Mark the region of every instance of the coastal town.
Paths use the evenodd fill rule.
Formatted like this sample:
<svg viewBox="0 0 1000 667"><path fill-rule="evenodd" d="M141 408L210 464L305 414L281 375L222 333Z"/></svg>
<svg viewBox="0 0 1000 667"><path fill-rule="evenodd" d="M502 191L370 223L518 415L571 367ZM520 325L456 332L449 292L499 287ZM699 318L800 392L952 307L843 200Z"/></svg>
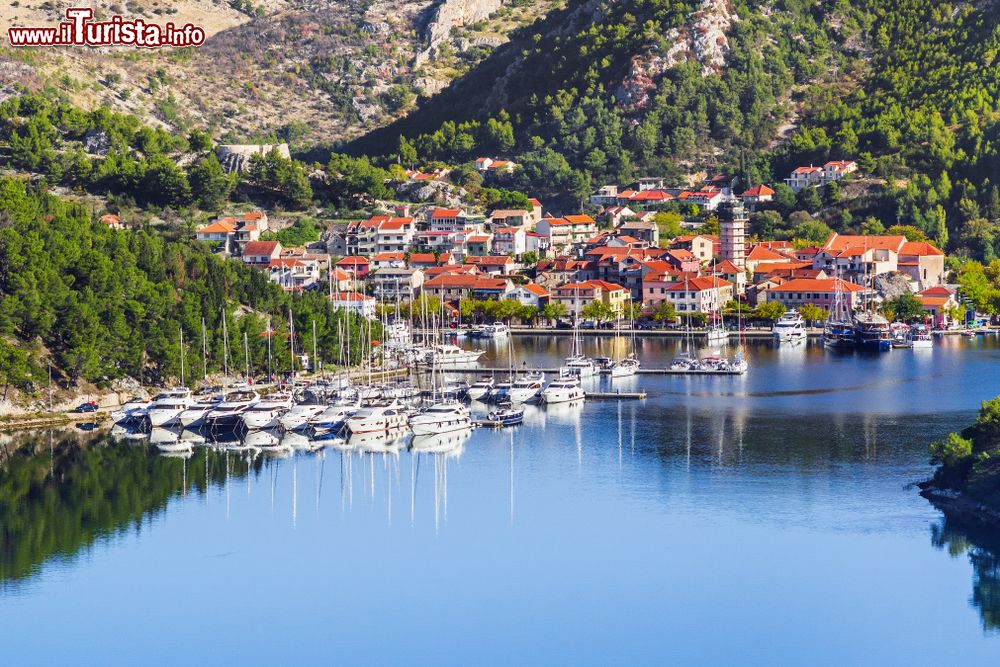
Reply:
<svg viewBox="0 0 1000 667"><path fill-rule="evenodd" d="M526 325L554 324L558 319L575 320L582 326L643 319L672 324L687 316L701 326L709 314L739 305L749 313L755 309L774 322L782 309L760 307L770 303L791 310L813 305L824 312L815 322L826 319L841 292L848 311L875 308L905 293L914 295L924 310L922 322L939 329L959 325L966 319L957 286L949 283L944 253L928 240L909 240L904 234L844 235L834 232L817 245L757 238L749 233L749 214L770 207L775 191L763 184L742 188L734 177L713 174L693 188L673 187L660 178L642 178L625 186L605 185L590 196L586 212L555 215L536 198L523 210L497 208L483 212L434 204L399 203L390 210L373 210L368 218L331 224L321 240L295 248L274 239L267 212L256 210L219 217L196 229L197 240L260 271L286 291L325 290L338 307L374 318L380 308L412 303L423 295L438 298L455 322L463 317L462 301L470 302L463 316L521 322ZM794 169L785 182L795 192L849 179L859 168L852 160ZM510 161L479 158L475 166L486 173L517 168ZM482 307L487 301L516 303L502 311ZM424 182L441 176L410 171L407 177Z"/></svg>

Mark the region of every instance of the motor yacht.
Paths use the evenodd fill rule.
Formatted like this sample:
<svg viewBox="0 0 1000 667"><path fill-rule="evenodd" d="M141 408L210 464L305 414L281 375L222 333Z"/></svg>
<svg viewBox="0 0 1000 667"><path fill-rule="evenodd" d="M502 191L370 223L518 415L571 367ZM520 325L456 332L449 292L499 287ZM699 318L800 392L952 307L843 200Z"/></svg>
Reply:
<svg viewBox="0 0 1000 667"><path fill-rule="evenodd" d="M157 395L146 411L146 415L152 427L164 426L175 422L183 411L193 405L194 401L190 390L186 388L177 388L164 391Z"/></svg>
<svg viewBox="0 0 1000 667"><path fill-rule="evenodd" d="M523 403L531 401L537 398L543 390L545 377L544 373L538 372L536 373L531 373L517 377L511 384L508 394L509 400L513 403Z"/></svg>
<svg viewBox="0 0 1000 667"><path fill-rule="evenodd" d="M566 358L563 371L576 376L581 379L592 377L598 374L598 367L594 360L584 355L574 355Z"/></svg>
<svg viewBox="0 0 1000 667"><path fill-rule="evenodd" d="M472 337L479 338L493 339L505 337L510 334L510 330L507 324L500 322L496 322L491 324L480 325L473 330Z"/></svg>
<svg viewBox="0 0 1000 667"><path fill-rule="evenodd" d="M362 435L372 433L388 432L397 429L404 429L409 421L405 410L399 404L393 403L388 405L367 407L359 410L346 421L346 428L354 435Z"/></svg>
<svg viewBox="0 0 1000 667"><path fill-rule="evenodd" d="M805 324L801 316L797 310L792 309L785 312L776 322L773 328L772 334L774 339L780 343L794 343L803 341L806 337L806 329Z"/></svg>
<svg viewBox="0 0 1000 667"><path fill-rule="evenodd" d="M232 392L207 413L205 419L208 425L214 429L233 429L242 423L242 415L250 407L258 402L260 398L256 391L248 388L243 388Z"/></svg>
<svg viewBox="0 0 1000 667"><path fill-rule="evenodd" d="M470 366L478 363L479 358L486 352L483 350L466 350L455 345L446 343L435 345L425 354L424 361L425 364L440 367Z"/></svg>
<svg viewBox="0 0 1000 667"><path fill-rule="evenodd" d="M152 404L151 400L140 397L133 397L117 410L113 412L111 416L114 422L121 423L136 421L140 420L145 417L148 407Z"/></svg>
<svg viewBox="0 0 1000 667"><path fill-rule="evenodd" d="M495 383L493 378L490 376L486 376L471 384L467 392L467 396L472 400L482 400L488 397L493 388Z"/></svg>
<svg viewBox="0 0 1000 667"><path fill-rule="evenodd" d="M515 408L513 405L508 403L497 407L498 408L488 413L487 420L497 425L502 426L511 426L523 423L525 411L523 407L519 407Z"/></svg>
<svg viewBox="0 0 1000 667"><path fill-rule="evenodd" d="M245 427L250 430L270 429L279 426L281 416L292 407L292 398L290 394L272 394L248 407L242 414L242 421Z"/></svg>
<svg viewBox="0 0 1000 667"><path fill-rule="evenodd" d="M409 419L409 425L414 434L423 436L440 434L470 428L472 424L471 417L468 408L463 404L456 401L442 401L428 407Z"/></svg>
<svg viewBox="0 0 1000 667"><path fill-rule="evenodd" d="M552 381L543 391L541 395L543 401L547 404L553 404L564 403L582 400L585 398L585 394L580 384L579 378L572 375L562 375L557 379Z"/></svg>
<svg viewBox="0 0 1000 667"><path fill-rule="evenodd" d="M924 348L924 349L933 347L933 339L930 330L924 325L914 325L910 330L908 339L911 347L915 349Z"/></svg>
<svg viewBox="0 0 1000 667"><path fill-rule="evenodd" d="M328 406L322 403L301 403L293 406L284 414L280 417L279 422L282 427L289 431L300 430L309 426L310 420L319 415L326 410Z"/></svg>

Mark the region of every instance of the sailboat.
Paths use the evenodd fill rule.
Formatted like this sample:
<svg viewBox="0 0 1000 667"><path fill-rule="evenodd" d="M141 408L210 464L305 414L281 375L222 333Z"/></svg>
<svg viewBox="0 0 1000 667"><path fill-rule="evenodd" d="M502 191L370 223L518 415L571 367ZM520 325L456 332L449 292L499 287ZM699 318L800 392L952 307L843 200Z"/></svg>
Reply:
<svg viewBox="0 0 1000 667"><path fill-rule="evenodd" d="M631 349L630 353L623 358L620 356L621 350L620 338L620 333L616 330L615 344L616 352L619 356L612 367L610 372L612 379L634 376L639 369L640 363L636 355L636 339L632 309L633 308L629 308L630 337Z"/></svg>
<svg viewBox="0 0 1000 667"><path fill-rule="evenodd" d="M835 279L835 293L834 304L824 325L823 342L825 346L834 349L852 349L855 345L855 329L851 312L845 301L842 280L838 275Z"/></svg>
<svg viewBox="0 0 1000 667"><path fill-rule="evenodd" d="M409 419L409 426L415 435L424 436L437 435L472 428L471 415L468 408L461 402L453 398L439 395L438 374L439 368L431 358L431 364L432 400L431 404Z"/></svg>
<svg viewBox="0 0 1000 667"><path fill-rule="evenodd" d="M718 280L713 271L713 286L716 287L712 300L709 318L708 328L706 332L706 338L709 343L720 343L726 341L729 336L728 332L725 328L721 305L719 297Z"/></svg>
<svg viewBox="0 0 1000 667"><path fill-rule="evenodd" d="M571 354L565 359L565 363L561 373L566 373L574 375L581 379L591 377L598 373L598 367L594 360L583 355L579 329L580 307L578 288L574 302L575 306L573 328Z"/></svg>

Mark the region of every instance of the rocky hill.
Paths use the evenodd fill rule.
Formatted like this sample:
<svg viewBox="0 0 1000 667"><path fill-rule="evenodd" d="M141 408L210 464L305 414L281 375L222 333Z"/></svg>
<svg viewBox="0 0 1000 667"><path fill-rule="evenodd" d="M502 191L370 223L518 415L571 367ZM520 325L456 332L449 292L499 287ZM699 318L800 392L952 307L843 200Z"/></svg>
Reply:
<svg viewBox="0 0 1000 667"><path fill-rule="evenodd" d="M0 37L0 84L8 93L17 85L48 91L86 109L102 105L138 115L142 120L171 128L210 127L231 141L277 137L300 145L354 136L405 115L419 95L433 94L505 41L510 31L533 20L559 0L534 0L507 7L499 0L214 0L132 0L128 2L90 1L98 17L122 14L157 22L188 21L203 27L209 36L202 48L151 52L120 48L11 49ZM59 3L24 0L0 8L2 25L45 26L58 22L65 7Z"/></svg>

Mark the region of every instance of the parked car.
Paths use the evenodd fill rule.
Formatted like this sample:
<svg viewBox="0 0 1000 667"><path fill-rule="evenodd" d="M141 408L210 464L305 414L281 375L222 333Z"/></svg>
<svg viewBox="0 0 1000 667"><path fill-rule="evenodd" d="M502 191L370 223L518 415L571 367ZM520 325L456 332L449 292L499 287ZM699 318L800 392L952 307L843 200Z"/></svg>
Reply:
<svg viewBox="0 0 1000 667"><path fill-rule="evenodd" d="M555 328L561 330L566 330L574 328L572 324L573 323L561 320L557 320Z"/></svg>
<svg viewBox="0 0 1000 667"><path fill-rule="evenodd" d="M78 406L74 411L78 413L92 413L98 411L98 404L93 401L89 401L91 402L86 402Z"/></svg>

